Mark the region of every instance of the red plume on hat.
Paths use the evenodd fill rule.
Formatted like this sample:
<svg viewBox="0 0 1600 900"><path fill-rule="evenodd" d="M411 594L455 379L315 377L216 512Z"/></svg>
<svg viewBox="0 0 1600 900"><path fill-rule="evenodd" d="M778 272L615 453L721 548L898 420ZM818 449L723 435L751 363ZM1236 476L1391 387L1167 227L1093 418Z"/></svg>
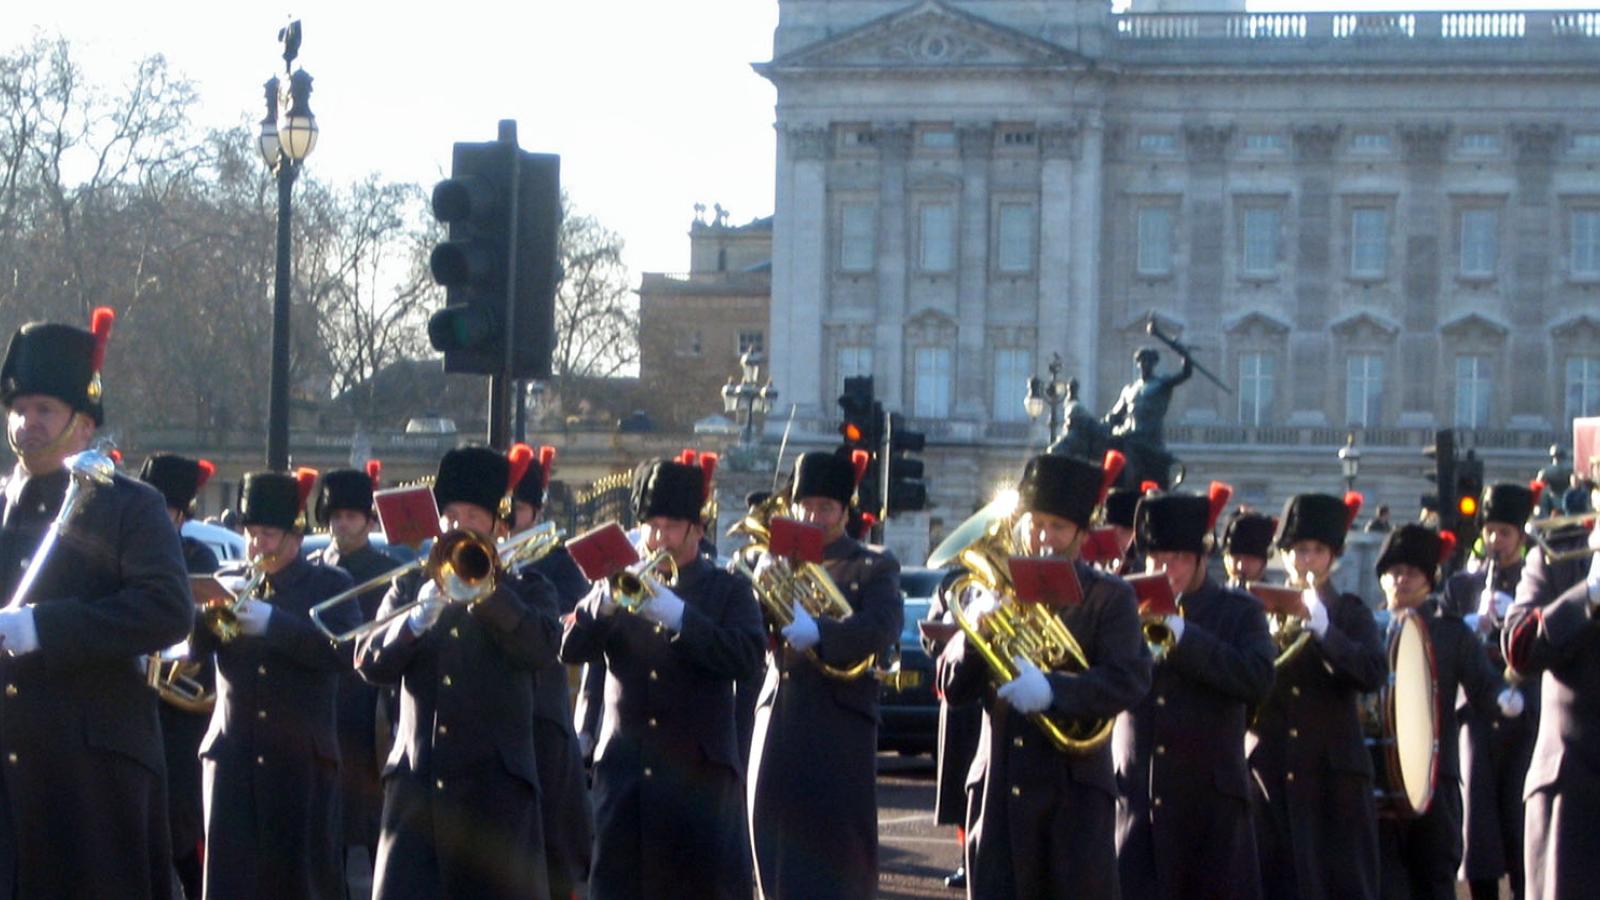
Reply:
<svg viewBox="0 0 1600 900"><path fill-rule="evenodd" d="M697 465L698 454L693 448L685 448L680 454L677 462L683 465L692 466Z"/></svg>
<svg viewBox="0 0 1600 900"><path fill-rule="evenodd" d="M303 512L310 495L318 477L318 471L309 467L300 467L294 472L298 485L298 508Z"/></svg>
<svg viewBox="0 0 1600 900"><path fill-rule="evenodd" d="M121 451L116 448L112 448L107 452L114 464L120 466L123 458Z"/></svg>
<svg viewBox="0 0 1600 900"><path fill-rule="evenodd" d="M370 459L365 464L364 469L374 490L380 489L381 484L382 464L381 460L375 459Z"/></svg>
<svg viewBox="0 0 1600 900"><path fill-rule="evenodd" d="M1439 534L1441 542L1439 564L1442 565L1452 557L1458 544L1458 539L1455 533L1449 530L1442 530Z"/></svg>
<svg viewBox="0 0 1600 900"><path fill-rule="evenodd" d="M1221 512L1232 496L1233 488L1228 484L1218 481L1212 481L1208 489L1209 511L1206 530L1211 532L1214 528Z"/></svg>
<svg viewBox="0 0 1600 900"><path fill-rule="evenodd" d="M1155 481L1151 480L1141 481L1139 488L1140 494L1147 494L1159 491L1161 486Z"/></svg>
<svg viewBox="0 0 1600 900"><path fill-rule="evenodd" d="M551 445L543 445L539 448L538 457L545 482L548 482L550 473L557 455L557 451L555 447Z"/></svg>
<svg viewBox="0 0 1600 900"><path fill-rule="evenodd" d="M208 482L215 473L216 469L215 465L211 461L204 459L199 459L197 462L198 474L196 480L195 490L197 494Z"/></svg>
<svg viewBox="0 0 1600 900"><path fill-rule="evenodd" d="M518 442L512 445L508 453L509 468L508 481L506 488L508 493L513 491L526 473L534 458L534 449L525 443Z"/></svg>
<svg viewBox="0 0 1600 900"><path fill-rule="evenodd" d="M94 338L95 343L91 359L91 371L97 373L101 371L108 342L116 316L115 311L109 307L96 307L92 313L90 330Z"/></svg>
<svg viewBox="0 0 1600 900"><path fill-rule="evenodd" d="M720 460L719 455L713 452L706 452L698 454L698 462L703 474L703 491L702 502L709 500L713 493L713 482L715 473Z"/></svg>
<svg viewBox="0 0 1600 900"><path fill-rule="evenodd" d="M1530 482L1528 486L1532 494L1532 503L1536 508L1540 502L1543 493L1547 486L1543 480L1536 479Z"/></svg>
<svg viewBox="0 0 1600 900"><path fill-rule="evenodd" d="M1348 512L1346 528L1352 527L1364 501L1363 495L1355 491L1348 491L1344 496L1343 500Z"/></svg>
<svg viewBox="0 0 1600 900"><path fill-rule="evenodd" d="M851 462L854 472L854 485L859 486L870 464L870 455L865 449L854 449L851 453Z"/></svg>
<svg viewBox="0 0 1600 900"><path fill-rule="evenodd" d="M1113 484L1117 481L1126 465L1126 456L1118 450L1107 450L1102 460L1102 482L1099 493L1099 501L1104 502L1108 492Z"/></svg>

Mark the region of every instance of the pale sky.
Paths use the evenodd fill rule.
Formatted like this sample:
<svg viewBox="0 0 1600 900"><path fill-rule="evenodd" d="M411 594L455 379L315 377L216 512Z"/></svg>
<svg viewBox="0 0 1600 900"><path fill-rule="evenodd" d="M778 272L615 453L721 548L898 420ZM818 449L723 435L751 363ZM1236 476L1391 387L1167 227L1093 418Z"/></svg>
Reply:
<svg viewBox="0 0 1600 900"><path fill-rule="evenodd" d="M499 118L517 118L522 148L562 154L562 182L578 206L623 235L635 284L640 271L680 271L687 268L687 232L695 202L723 203L735 224L772 213L774 175L773 90L749 65L770 58L777 0L548 0L519 3L449 0L418 13L410 3L240 4L179 0L140 4L119 0L60 0L0 16L0 50L10 51L40 30L70 38L91 80L113 86L128 78L134 59L163 52L172 68L195 81L200 97L199 124L223 127L262 117L261 84L282 66L275 32L293 13L305 22L299 62L317 79L311 103L322 130L318 147L307 164L317 177L345 183L370 172L430 186L447 171L453 141L494 139ZM1489 0L1312 2L1251 2L1251 10L1334 9L1600 8L1600 0L1542 0L1535 4Z"/></svg>

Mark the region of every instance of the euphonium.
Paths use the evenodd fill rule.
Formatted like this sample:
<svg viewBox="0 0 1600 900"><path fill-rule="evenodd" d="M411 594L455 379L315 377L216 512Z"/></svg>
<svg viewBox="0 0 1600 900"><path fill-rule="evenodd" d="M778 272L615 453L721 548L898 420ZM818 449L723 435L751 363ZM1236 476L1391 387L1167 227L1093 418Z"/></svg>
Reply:
<svg viewBox="0 0 1600 900"><path fill-rule="evenodd" d="M996 684L1012 681L1018 673L1012 657L1023 656L1044 672L1067 665L1081 672L1089 669L1089 662L1080 644L1052 610L1043 604L1019 602L1015 596L1008 566L1009 558L1018 554L1014 528L1015 494L1011 494L1009 506L1001 499L973 516L991 519L980 535L955 556L965 571L948 586L956 600L949 605L957 624L988 665ZM1059 750L1076 753L1091 752L1110 740L1114 719L1071 720L1046 711L1029 716ZM976 621L967 615L960 601L969 586L990 590L1000 601Z"/></svg>
<svg viewBox="0 0 1600 900"><path fill-rule="evenodd" d="M753 569L742 559L735 560L735 569L748 578L771 627L778 632L795 620L792 603L797 602L814 618L826 617L843 619L853 614L853 609L824 567L814 562L796 561L770 553L771 519L783 513L788 498L783 494L777 494L765 501L731 529L729 534L744 534L751 542L740 555L766 556L770 561ZM845 667L834 666L823 661L813 648L803 653L824 675L841 680L853 680L875 670L877 654L869 654L863 659Z"/></svg>

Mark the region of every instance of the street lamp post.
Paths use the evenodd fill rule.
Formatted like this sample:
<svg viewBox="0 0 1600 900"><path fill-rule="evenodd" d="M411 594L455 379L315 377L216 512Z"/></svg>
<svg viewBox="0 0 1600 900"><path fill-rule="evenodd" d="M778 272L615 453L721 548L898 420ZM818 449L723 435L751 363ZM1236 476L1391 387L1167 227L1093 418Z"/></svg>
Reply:
<svg viewBox="0 0 1600 900"><path fill-rule="evenodd" d="M284 42L285 72L289 79L288 92L282 92L279 77L273 76L265 85L266 115L261 124L257 147L277 180L278 198L267 443L267 468L276 471L287 471L289 463L289 366L290 352L291 196L293 184L306 157L316 148L318 125L308 105L313 79L304 69L291 70L300 43L300 23L296 21L279 33ZM284 106L281 128L279 111Z"/></svg>
<svg viewBox="0 0 1600 900"><path fill-rule="evenodd" d="M1347 434L1347 442L1337 453L1346 487L1347 492L1354 491L1361 464L1361 452L1355 445L1355 434L1352 432Z"/></svg>
<svg viewBox="0 0 1600 900"><path fill-rule="evenodd" d="M1037 376L1029 378L1024 407L1031 420L1037 421L1048 409L1049 416L1047 446L1056 439L1061 425L1062 410L1069 391L1068 384L1060 378L1060 371L1064 367L1059 354L1054 354L1048 367L1049 379L1045 381Z"/></svg>
<svg viewBox="0 0 1600 900"><path fill-rule="evenodd" d="M778 391L769 378L765 384L760 383L760 368L765 358L759 350L749 350L740 357L741 373L737 381L731 376L721 390L724 411L737 419L742 413L743 419L739 444L739 451L743 464L748 465L755 450L754 423L757 414L765 415L771 410L778 396Z"/></svg>

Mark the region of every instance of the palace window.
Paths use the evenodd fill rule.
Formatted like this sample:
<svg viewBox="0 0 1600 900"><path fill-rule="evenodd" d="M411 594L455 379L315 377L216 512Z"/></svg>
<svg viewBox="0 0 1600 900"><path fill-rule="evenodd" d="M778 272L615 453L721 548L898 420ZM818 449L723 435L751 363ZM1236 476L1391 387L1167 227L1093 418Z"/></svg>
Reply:
<svg viewBox="0 0 1600 900"><path fill-rule="evenodd" d="M1032 204L1003 203L999 206L997 244L997 269L1004 273L1025 273L1032 270L1034 253L1033 242L1034 213Z"/></svg>
<svg viewBox="0 0 1600 900"><path fill-rule="evenodd" d="M1249 207L1243 211L1242 244L1242 272L1251 275L1275 275L1278 261L1278 242L1280 223L1280 215L1278 209L1259 207Z"/></svg>
<svg viewBox="0 0 1600 900"><path fill-rule="evenodd" d="M914 402L913 411L915 416L921 418L946 418L951 412L951 390L953 378L952 351L946 347L918 347L914 353Z"/></svg>
<svg viewBox="0 0 1600 900"><path fill-rule="evenodd" d="M950 204L930 204L920 208L920 248L919 267L924 273L944 273L953 270L954 244L954 210Z"/></svg>
<svg viewBox="0 0 1600 900"><path fill-rule="evenodd" d="M1272 424L1272 402L1274 393L1275 357L1269 353L1259 352L1247 352L1240 355L1240 366L1238 402L1240 423L1247 426L1258 427Z"/></svg>
<svg viewBox="0 0 1600 900"><path fill-rule="evenodd" d="M1489 422L1491 394L1490 367L1488 357L1477 355L1464 355L1456 357L1455 374L1455 426L1467 428L1486 428Z"/></svg>
<svg viewBox="0 0 1600 900"><path fill-rule="evenodd" d="M849 377L862 376L869 376L873 374L873 351L870 346L849 345L839 347L836 352L836 379L840 393L843 393L844 380Z"/></svg>
<svg viewBox="0 0 1600 900"><path fill-rule="evenodd" d="M1383 360L1378 354L1353 354L1347 358L1346 389L1346 425L1351 426L1373 427L1381 423L1383 375Z"/></svg>
<svg viewBox="0 0 1600 900"><path fill-rule="evenodd" d="M1565 378L1565 413L1567 419L1600 415L1600 357L1586 356L1575 356L1567 358Z"/></svg>
<svg viewBox="0 0 1600 900"><path fill-rule="evenodd" d="M875 241L875 209L872 205L859 203L849 203L841 205L841 239L839 256L841 270L847 272L870 272L874 268L876 252Z"/></svg>
<svg viewBox="0 0 1600 900"><path fill-rule="evenodd" d="M1139 275L1154 276L1171 274L1172 266L1172 210L1166 207L1152 206L1139 209L1137 216L1137 271Z"/></svg>
<svg viewBox="0 0 1600 900"><path fill-rule="evenodd" d="M1461 216L1460 274L1464 277L1477 278L1491 278L1496 274L1498 263L1498 211L1493 209L1465 209Z"/></svg>
<svg viewBox="0 0 1600 900"><path fill-rule="evenodd" d="M1028 380L1032 374L1032 354L1028 349L1005 348L995 350L992 392L991 419L998 422L1013 422L1024 421L1027 417L1023 401L1027 393Z"/></svg>
<svg viewBox="0 0 1600 900"><path fill-rule="evenodd" d="M759 353L764 352L764 332L760 330L747 330L738 332L738 352L740 356L747 352L753 351Z"/></svg>
<svg viewBox="0 0 1600 900"><path fill-rule="evenodd" d="M1386 275L1388 251L1388 210L1381 207L1356 207L1351 212L1351 246L1350 271L1353 276L1365 278L1380 278Z"/></svg>
<svg viewBox="0 0 1600 900"><path fill-rule="evenodd" d="M1571 275L1579 277L1600 277L1600 209L1578 209L1572 211L1570 241Z"/></svg>
<svg viewBox="0 0 1600 900"><path fill-rule="evenodd" d="M1175 134L1170 132L1146 132L1139 135L1137 145L1139 150L1146 153L1167 154L1177 152L1177 138Z"/></svg>

